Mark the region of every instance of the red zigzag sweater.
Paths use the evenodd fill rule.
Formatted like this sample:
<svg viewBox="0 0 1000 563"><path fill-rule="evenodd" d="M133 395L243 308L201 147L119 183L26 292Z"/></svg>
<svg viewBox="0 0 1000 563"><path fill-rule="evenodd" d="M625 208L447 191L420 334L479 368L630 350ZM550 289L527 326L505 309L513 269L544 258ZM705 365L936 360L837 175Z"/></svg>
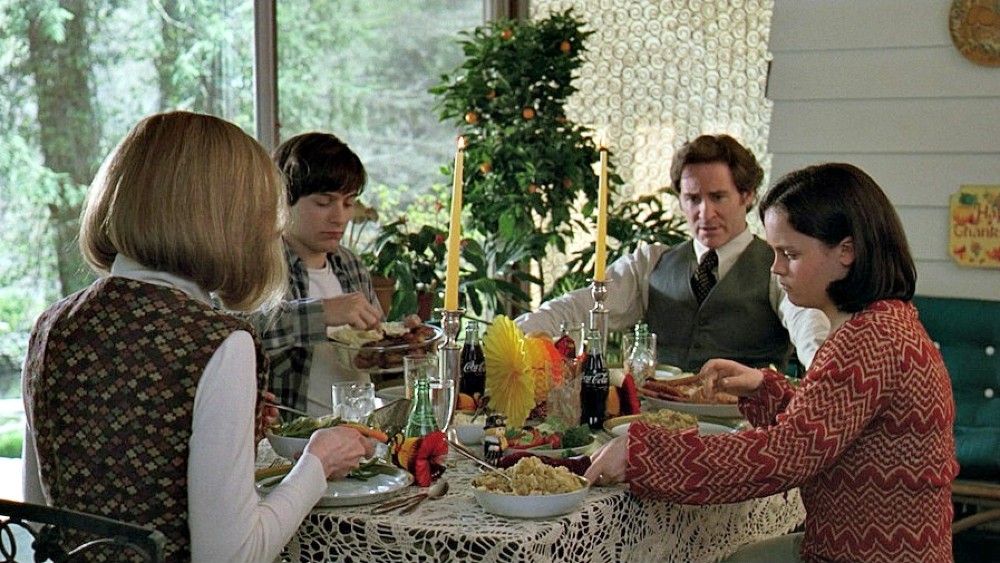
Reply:
<svg viewBox="0 0 1000 563"><path fill-rule="evenodd" d="M951 562L951 483L957 471L952 430L954 407L949 376L940 356L917 317L916 308L901 301L879 301L861 311L830 335L798 389L792 388L780 374L766 369L764 385L751 397L741 399L740 407L755 429L729 435L698 436L695 432L669 432L644 424L632 424L629 433L627 477L636 495L685 504L709 504L735 502L800 487L807 514L801 555L805 561L930 562Z"/></svg>

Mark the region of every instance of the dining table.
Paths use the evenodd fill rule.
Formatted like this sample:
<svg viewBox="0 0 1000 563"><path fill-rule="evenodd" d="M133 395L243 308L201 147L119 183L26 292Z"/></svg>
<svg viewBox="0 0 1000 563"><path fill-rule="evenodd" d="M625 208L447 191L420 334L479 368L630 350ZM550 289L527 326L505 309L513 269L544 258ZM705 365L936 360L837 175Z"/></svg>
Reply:
<svg viewBox="0 0 1000 563"><path fill-rule="evenodd" d="M805 512L797 489L774 495L735 503L702 506L674 504L638 498L624 485L590 488L579 508L561 516L535 519L502 517L484 511L474 497L471 480L482 472L478 465L452 451L446 456L448 492L442 497L425 501L409 514L372 514L373 504L316 507L307 515L277 561L298 562L335 561L452 562L459 563L600 562L653 561L694 563L719 561L745 544L790 532L804 522ZM265 468L281 461L265 439L259 446L257 468ZM415 485L398 491L391 499L424 491Z"/></svg>

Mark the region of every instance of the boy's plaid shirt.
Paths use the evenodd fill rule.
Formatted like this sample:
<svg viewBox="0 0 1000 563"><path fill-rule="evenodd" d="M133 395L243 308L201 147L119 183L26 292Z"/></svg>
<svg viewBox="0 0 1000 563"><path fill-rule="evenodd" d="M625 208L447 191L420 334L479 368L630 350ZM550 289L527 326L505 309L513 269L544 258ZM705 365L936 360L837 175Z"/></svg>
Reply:
<svg viewBox="0 0 1000 563"><path fill-rule="evenodd" d="M328 342L321 299L308 297L309 280L307 268L303 261L285 244L285 255L289 268L289 284L285 299L277 310L255 313L250 319L260 335L265 351L271 362L270 389L281 403L302 410L307 409L308 376L311 364L313 345ZM328 260L345 293L362 292L377 310L381 310L373 289L370 274L363 262L352 252L341 246L336 253L328 254Z"/></svg>

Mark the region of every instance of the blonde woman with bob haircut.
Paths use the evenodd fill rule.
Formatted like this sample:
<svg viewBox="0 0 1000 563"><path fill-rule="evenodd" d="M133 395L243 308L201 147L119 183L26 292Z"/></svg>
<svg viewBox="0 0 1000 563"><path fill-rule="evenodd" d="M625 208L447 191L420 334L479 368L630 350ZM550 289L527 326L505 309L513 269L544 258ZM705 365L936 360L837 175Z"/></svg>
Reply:
<svg viewBox="0 0 1000 563"><path fill-rule="evenodd" d="M101 514L158 529L167 537L166 559L202 561L272 561L325 490L327 478L341 479L374 451L373 444L353 429L337 428L316 432L287 480L261 501L253 487L254 455L264 412L267 364L257 337L246 322L211 306L213 295L232 310L249 311L282 296L286 274L279 236L286 211L281 177L262 147L235 125L208 115L170 111L148 117L135 126L104 163L89 190L83 211L80 237L82 253L100 278L87 288L54 304L39 319L31 337L22 381L26 412L24 493L27 501Z"/></svg>

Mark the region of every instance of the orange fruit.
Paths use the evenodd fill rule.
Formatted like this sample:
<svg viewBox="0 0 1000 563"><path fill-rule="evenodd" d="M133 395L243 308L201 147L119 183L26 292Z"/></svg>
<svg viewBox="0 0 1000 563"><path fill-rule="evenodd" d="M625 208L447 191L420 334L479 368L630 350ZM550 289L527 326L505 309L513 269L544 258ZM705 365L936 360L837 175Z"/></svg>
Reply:
<svg viewBox="0 0 1000 563"><path fill-rule="evenodd" d="M509 29L504 29L501 33L501 39L506 40L507 40L511 39L513 34L511 30Z"/></svg>
<svg viewBox="0 0 1000 563"><path fill-rule="evenodd" d="M606 413L611 417L620 415L621 411L620 397L619 396L618 388L612 385L610 386L606 403Z"/></svg>
<svg viewBox="0 0 1000 563"><path fill-rule="evenodd" d="M492 89L487 92L486 97L486 98L491 100L495 98L496 96L496 91Z"/></svg>
<svg viewBox="0 0 1000 563"><path fill-rule="evenodd" d="M564 40L560 44L560 48L561 52L566 53L570 52L571 46L571 45L569 41Z"/></svg>
<svg viewBox="0 0 1000 563"><path fill-rule="evenodd" d="M488 162L483 162L479 167L482 173L488 173L490 172L492 168L490 163Z"/></svg>
<svg viewBox="0 0 1000 563"><path fill-rule="evenodd" d="M466 122L467 123L472 124L477 122L478 121L478 117L476 113L471 111L465 114L464 118Z"/></svg>
<svg viewBox="0 0 1000 563"><path fill-rule="evenodd" d="M533 183L528 185L527 190L530 194L536 194L538 190L538 186Z"/></svg>
<svg viewBox="0 0 1000 563"><path fill-rule="evenodd" d="M471 396L465 393L459 393L458 398L457 406L458 410L465 410L472 411L476 410L477 405L475 399Z"/></svg>
<svg viewBox="0 0 1000 563"><path fill-rule="evenodd" d="M529 108L524 108L522 112L522 115L525 120L530 120L534 118L535 116L535 111L533 108L527 107Z"/></svg>
<svg viewBox="0 0 1000 563"><path fill-rule="evenodd" d="M571 178L567 177L563 179L563 184L565 188L569 188L573 186L573 181Z"/></svg>

